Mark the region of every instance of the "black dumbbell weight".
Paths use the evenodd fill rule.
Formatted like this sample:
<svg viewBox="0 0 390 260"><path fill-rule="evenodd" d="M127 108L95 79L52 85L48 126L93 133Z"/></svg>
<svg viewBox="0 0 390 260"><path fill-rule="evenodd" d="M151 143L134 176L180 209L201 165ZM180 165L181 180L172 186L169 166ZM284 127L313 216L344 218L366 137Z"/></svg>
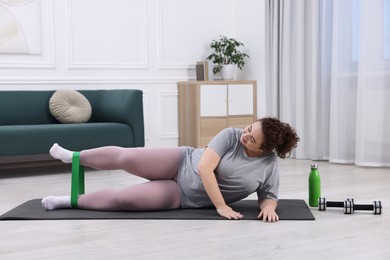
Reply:
<svg viewBox="0 0 390 260"><path fill-rule="evenodd" d="M325 198L319 198L318 200L319 204L318 202L319 211L325 211L327 207L330 207L343 208L345 214L352 214L353 210L353 199L348 199L345 201L344 202L328 201L327 202Z"/></svg>
<svg viewBox="0 0 390 260"><path fill-rule="evenodd" d="M346 199L352 202L349 204L351 208L351 213L349 214L353 213L353 211L357 210L372 211L374 215L381 215L382 211L382 206L381 201L373 201L373 204L354 204L354 200L352 199Z"/></svg>

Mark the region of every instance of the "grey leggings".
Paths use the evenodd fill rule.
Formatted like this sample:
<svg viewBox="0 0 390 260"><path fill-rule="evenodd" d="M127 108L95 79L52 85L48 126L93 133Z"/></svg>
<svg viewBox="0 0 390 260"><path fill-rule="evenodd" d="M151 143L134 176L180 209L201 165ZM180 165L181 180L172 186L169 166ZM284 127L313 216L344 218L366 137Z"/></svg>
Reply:
<svg viewBox="0 0 390 260"><path fill-rule="evenodd" d="M92 210L113 211L126 210L131 211L175 209L180 207L180 193L176 178L181 160L182 154L180 147L170 148L125 148L110 146L81 151L80 156L80 164L102 170L111 170L122 169L134 175L150 180L149 182L134 185L121 189L110 189L102 190L82 195L78 199L78 204L79 208Z"/></svg>

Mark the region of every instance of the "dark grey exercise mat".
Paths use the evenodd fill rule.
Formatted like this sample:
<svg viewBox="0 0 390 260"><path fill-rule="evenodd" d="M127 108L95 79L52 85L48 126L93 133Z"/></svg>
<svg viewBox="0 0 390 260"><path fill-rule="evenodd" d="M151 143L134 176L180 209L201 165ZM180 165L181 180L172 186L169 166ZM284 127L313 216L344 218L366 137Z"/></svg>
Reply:
<svg viewBox="0 0 390 260"><path fill-rule="evenodd" d="M4 214L0 216L0 220L53 220L76 219L191 219L220 220L225 218L220 217L213 208L189 209L183 209L160 211L126 212L108 212L73 209L61 209L48 211L41 206L41 199L35 199L26 202ZM280 220L313 220L315 219L304 200L292 200L281 199L278 203L277 213L278 213ZM244 220L256 220L259 213L258 205L256 200L241 200L230 205L234 210L239 212L244 215Z"/></svg>

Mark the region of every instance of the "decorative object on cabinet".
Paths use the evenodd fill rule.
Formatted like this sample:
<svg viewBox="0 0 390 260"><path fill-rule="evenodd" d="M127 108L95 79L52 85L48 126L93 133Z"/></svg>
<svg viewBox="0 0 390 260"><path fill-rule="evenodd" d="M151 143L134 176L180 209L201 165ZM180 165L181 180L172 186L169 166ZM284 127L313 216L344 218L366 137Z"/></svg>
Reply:
<svg viewBox="0 0 390 260"><path fill-rule="evenodd" d="M208 61L198 61L196 65L196 80L201 81L208 81L209 79L209 70Z"/></svg>
<svg viewBox="0 0 390 260"><path fill-rule="evenodd" d="M245 59L250 57L239 49L245 45L234 38L229 38L225 36L221 36L217 39L212 40L210 47L215 51L206 58L211 61L216 65L213 69L214 74L221 72L223 80L233 80L235 75L235 71L237 67L241 70L245 64Z"/></svg>
<svg viewBox="0 0 390 260"><path fill-rule="evenodd" d="M178 91L179 135L179 146L186 145L196 147L205 147L211 139L223 129L227 127L232 127L243 128L250 124L257 119L256 110L256 81L250 80L245 80L241 81L196 81L178 82Z"/></svg>

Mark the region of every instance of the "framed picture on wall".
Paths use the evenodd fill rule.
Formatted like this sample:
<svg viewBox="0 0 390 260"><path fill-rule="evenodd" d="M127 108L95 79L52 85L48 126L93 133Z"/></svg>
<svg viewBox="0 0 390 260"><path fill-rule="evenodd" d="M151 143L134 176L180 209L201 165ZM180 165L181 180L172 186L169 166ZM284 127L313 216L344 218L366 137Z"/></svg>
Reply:
<svg viewBox="0 0 390 260"><path fill-rule="evenodd" d="M25 0L9 1L0 0L0 53L34 54L40 54L42 51L42 46L41 19L42 21L41 12L41 1Z"/></svg>

